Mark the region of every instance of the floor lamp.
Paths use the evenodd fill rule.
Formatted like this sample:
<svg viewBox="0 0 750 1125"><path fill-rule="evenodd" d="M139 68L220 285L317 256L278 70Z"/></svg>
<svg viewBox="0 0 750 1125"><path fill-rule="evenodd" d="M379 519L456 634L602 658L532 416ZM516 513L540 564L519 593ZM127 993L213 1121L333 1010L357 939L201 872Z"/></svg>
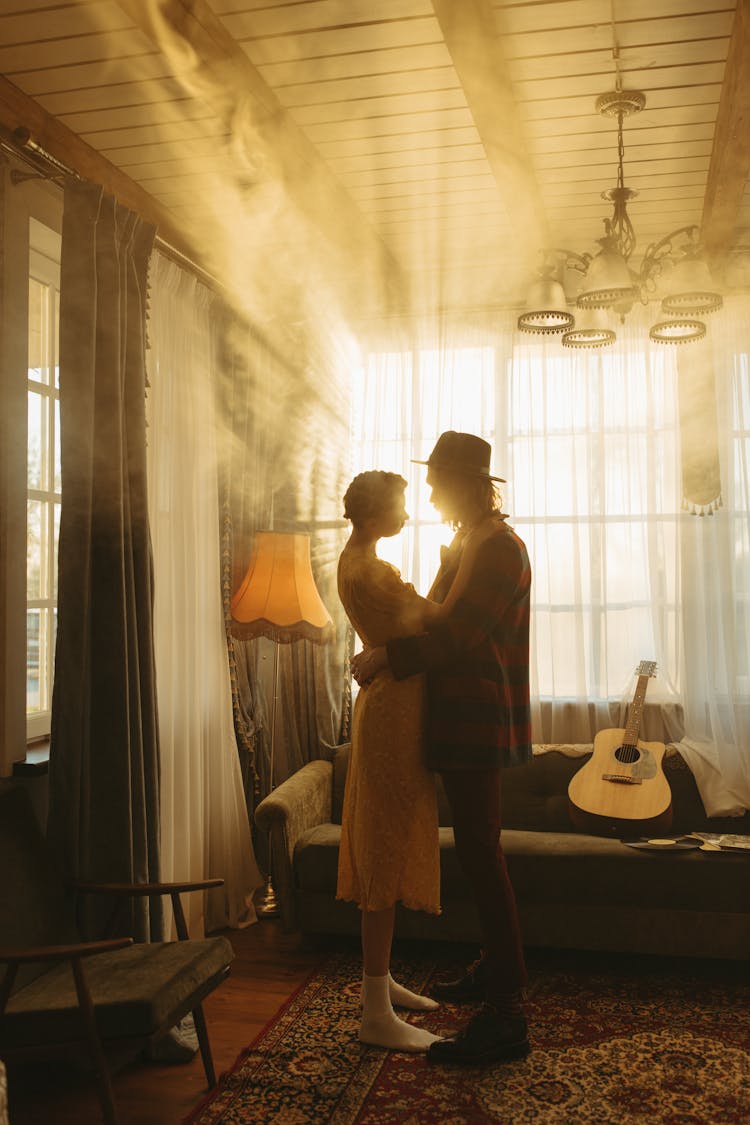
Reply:
<svg viewBox="0 0 750 1125"><path fill-rule="evenodd" d="M279 651L279 645L306 639L318 644L327 643L333 636L332 620L317 590L311 569L309 536L305 534L274 532L259 532L256 536L253 554L244 579L231 601L231 634L245 640L264 636L274 641L273 692L271 714L271 740L269 770L269 792L274 789ZM263 898L258 907L258 913L267 916L279 914L271 873L271 839L269 835L268 846L268 870Z"/></svg>

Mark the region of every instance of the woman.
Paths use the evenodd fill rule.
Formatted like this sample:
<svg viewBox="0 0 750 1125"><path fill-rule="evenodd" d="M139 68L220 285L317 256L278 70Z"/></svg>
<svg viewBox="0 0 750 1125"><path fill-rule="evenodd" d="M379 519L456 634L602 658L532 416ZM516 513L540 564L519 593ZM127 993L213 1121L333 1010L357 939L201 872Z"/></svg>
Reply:
<svg viewBox="0 0 750 1125"><path fill-rule="evenodd" d="M394 982L389 970L396 901L409 908L439 914L439 844L435 781L423 764L422 746L424 681L421 675L396 682L389 671L383 673L360 691L354 708L351 757L345 792L339 860L337 898L357 902L362 912L361 928L364 966L360 1041L393 1049L416 1052L426 1050L438 1037L397 1017L393 1004L414 1010L432 1010L437 1003ZM365 646L378 646L395 637L412 635L446 615L460 588L463 565L445 601L440 606L419 596L411 585L404 583L396 569L376 556L377 540L399 534L407 518L404 499L406 481L396 473L369 471L355 477L344 496L345 517L352 521L352 532L338 562L338 592L349 619Z"/></svg>

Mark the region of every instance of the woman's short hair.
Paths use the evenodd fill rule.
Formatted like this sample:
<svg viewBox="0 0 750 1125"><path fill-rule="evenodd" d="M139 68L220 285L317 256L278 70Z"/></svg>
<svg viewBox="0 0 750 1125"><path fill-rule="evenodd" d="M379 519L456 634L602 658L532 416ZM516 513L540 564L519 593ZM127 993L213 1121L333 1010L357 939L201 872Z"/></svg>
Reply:
<svg viewBox="0 0 750 1125"><path fill-rule="evenodd" d="M344 496L344 517L350 520L355 528L370 518L380 516L407 486L406 480L397 473L378 470L372 470L358 474L351 482Z"/></svg>

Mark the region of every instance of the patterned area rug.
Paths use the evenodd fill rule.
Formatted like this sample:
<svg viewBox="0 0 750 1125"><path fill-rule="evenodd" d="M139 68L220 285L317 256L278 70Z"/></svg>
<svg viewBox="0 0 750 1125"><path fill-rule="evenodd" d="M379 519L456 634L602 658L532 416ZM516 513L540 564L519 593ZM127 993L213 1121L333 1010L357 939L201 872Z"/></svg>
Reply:
<svg viewBox="0 0 750 1125"><path fill-rule="evenodd" d="M422 1056L392 1053L360 1045L357 1039L361 966L356 949L338 951L303 985L203 1103L185 1120L192 1125L407 1125L483 1125L489 1123L548 1125L729 1125L750 1123L750 978L746 967L679 960L542 952L531 954L528 998L532 1053L523 1061L477 1068L435 1067ZM450 979L465 964L456 947L403 947L395 951L394 976L413 990L426 991L434 979ZM474 1009L444 1005L437 1012L410 1016L410 1020L437 1033L451 1034Z"/></svg>

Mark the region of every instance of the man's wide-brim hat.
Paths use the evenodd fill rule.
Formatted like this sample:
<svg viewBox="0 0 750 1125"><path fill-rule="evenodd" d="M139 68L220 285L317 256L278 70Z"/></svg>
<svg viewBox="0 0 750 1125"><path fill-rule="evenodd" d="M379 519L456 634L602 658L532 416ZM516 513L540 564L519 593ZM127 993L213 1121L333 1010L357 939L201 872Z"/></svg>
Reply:
<svg viewBox="0 0 750 1125"><path fill-rule="evenodd" d="M477 435L453 431L448 431L441 434L427 461L414 460L413 463L422 464L432 468L437 468L505 483L505 478L491 475L489 471L491 454L491 445Z"/></svg>

